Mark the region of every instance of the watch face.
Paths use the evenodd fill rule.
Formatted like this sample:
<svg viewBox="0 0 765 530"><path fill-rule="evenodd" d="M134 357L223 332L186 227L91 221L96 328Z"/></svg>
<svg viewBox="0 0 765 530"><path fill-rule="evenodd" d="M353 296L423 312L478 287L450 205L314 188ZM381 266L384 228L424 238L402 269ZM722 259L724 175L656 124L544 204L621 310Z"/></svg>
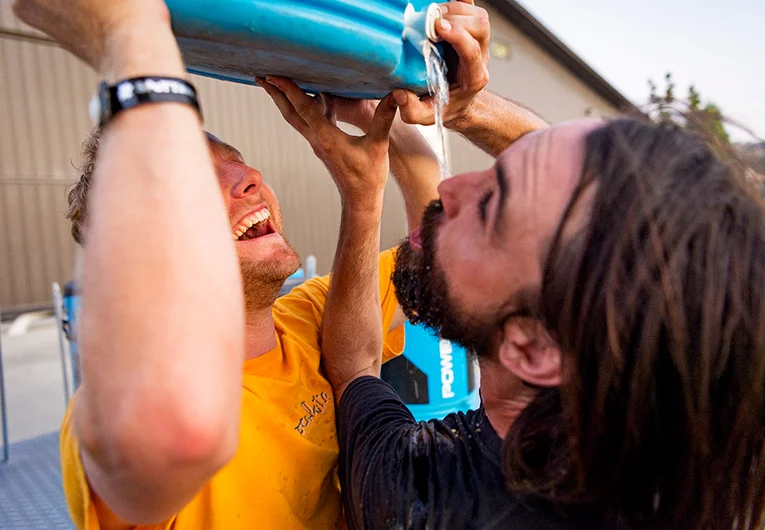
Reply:
<svg viewBox="0 0 765 530"><path fill-rule="evenodd" d="M92 97L89 103L88 110L89 116L94 124L98 125L101 121L101 109L102 107L101 102L100 95L97 91Z"/></svg>

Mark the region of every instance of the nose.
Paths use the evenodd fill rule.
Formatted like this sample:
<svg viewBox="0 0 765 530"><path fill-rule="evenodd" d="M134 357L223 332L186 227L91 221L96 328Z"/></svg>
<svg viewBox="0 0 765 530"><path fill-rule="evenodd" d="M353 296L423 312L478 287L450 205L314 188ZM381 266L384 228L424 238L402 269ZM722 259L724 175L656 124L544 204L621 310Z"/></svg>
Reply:
<svg viewBox="0 0 765 530"><path fill-rule="evenodd" d="M461 205L466 204L471 204L471 198L479 193L485 186L485 172L472 172L459 175L446 179L439 184L438 189L441 201L443 205L445 215L449 218L453 218L457 216L460 210Z"/></svg>
<svg viewBox="0 0 765 530"><path fill-rule="evenodd" d="M262 187L263 179L262 175L259 171L244 165L240 165L237 172L238 174L231 187L231 194L233 198L242 198L253 195L257 195L260 191Z"/></svg>

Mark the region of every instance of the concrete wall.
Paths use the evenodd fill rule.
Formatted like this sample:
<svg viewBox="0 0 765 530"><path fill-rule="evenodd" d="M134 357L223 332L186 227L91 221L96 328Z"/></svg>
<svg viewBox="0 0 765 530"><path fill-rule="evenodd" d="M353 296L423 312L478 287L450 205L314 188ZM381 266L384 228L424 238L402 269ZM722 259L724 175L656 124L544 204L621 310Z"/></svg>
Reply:
<svg viewBox="0 0 765 530"><path fill-rule="evenodd" d="M10 10L10 0L0 0L0 308L20 310L49 303L51 281L65 282L72 278L75 247L70 237L68 223L64 218L67 188L77 180L80 145L91 127L86 108L97 82L95 75L83 64L16 21ZM266 181L275 189L284 212L287 235L303 257L316 254L320 272L327 272L331 266L339 223L340 202L333 183L304 140L285 123L263 90L199 78L193 79L200 91L208 130L240 149L248 163L262 171ZM543 117L554 122L594 114L611 115L614 111L597 95L495 13L492 14L494 40L509 47L510 55L506 60L492 59L490 88L538 111ZM403 200L392 182L386 197L382 245L387 248L395 244L406 233ZM454 134L449 139L454 173L491 165L491 159Z"/></svg>

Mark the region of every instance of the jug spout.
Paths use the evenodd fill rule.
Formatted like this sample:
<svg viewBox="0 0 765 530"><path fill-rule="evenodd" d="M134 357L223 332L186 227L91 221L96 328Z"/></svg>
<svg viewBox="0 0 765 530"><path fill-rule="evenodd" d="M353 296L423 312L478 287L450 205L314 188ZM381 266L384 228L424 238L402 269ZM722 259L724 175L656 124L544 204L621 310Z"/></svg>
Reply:
<svg viewBox="0 0 765 530"><path fill-rule="evenodd" d="M429 42L435 43L439 40L435 26L436 21L442 19L442 12L436 3L432 3L424 10L418 12L410 2L405 9L404 18L404 26L403 39L409 41L418 50L424 54L425 44Z"/></svg>

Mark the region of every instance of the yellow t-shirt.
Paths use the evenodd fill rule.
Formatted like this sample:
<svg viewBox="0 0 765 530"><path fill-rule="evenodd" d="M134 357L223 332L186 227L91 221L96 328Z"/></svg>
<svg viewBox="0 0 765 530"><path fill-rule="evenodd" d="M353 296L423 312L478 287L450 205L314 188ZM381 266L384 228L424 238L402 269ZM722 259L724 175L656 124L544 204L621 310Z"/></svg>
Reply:
<svg viewBox="0 0 765 530"><path fill-rule="evenodd" d="M329 276L308 281L277 301L273 309L277 346L267 354L245 362L239 447L233 459L217 473L190 503L165 524L137 527L141 529L208 530L314 528L319 529L336 528L342 521L341 502L336 468L338 455L335 421L335 405L330 385L320 371L320 330L329 283ZM61 431L61 454L64 489L70 512L77 529L92 530L100 528L90 490L81 463L78 444L72 428L72 406L70 402ZM380 255L381 290L383 329L389 330L397 305L394 289L390 281L393 265L393 249ZM402 352L404 343L403 325L386 336L383 356L386 360Z"/></svg>

